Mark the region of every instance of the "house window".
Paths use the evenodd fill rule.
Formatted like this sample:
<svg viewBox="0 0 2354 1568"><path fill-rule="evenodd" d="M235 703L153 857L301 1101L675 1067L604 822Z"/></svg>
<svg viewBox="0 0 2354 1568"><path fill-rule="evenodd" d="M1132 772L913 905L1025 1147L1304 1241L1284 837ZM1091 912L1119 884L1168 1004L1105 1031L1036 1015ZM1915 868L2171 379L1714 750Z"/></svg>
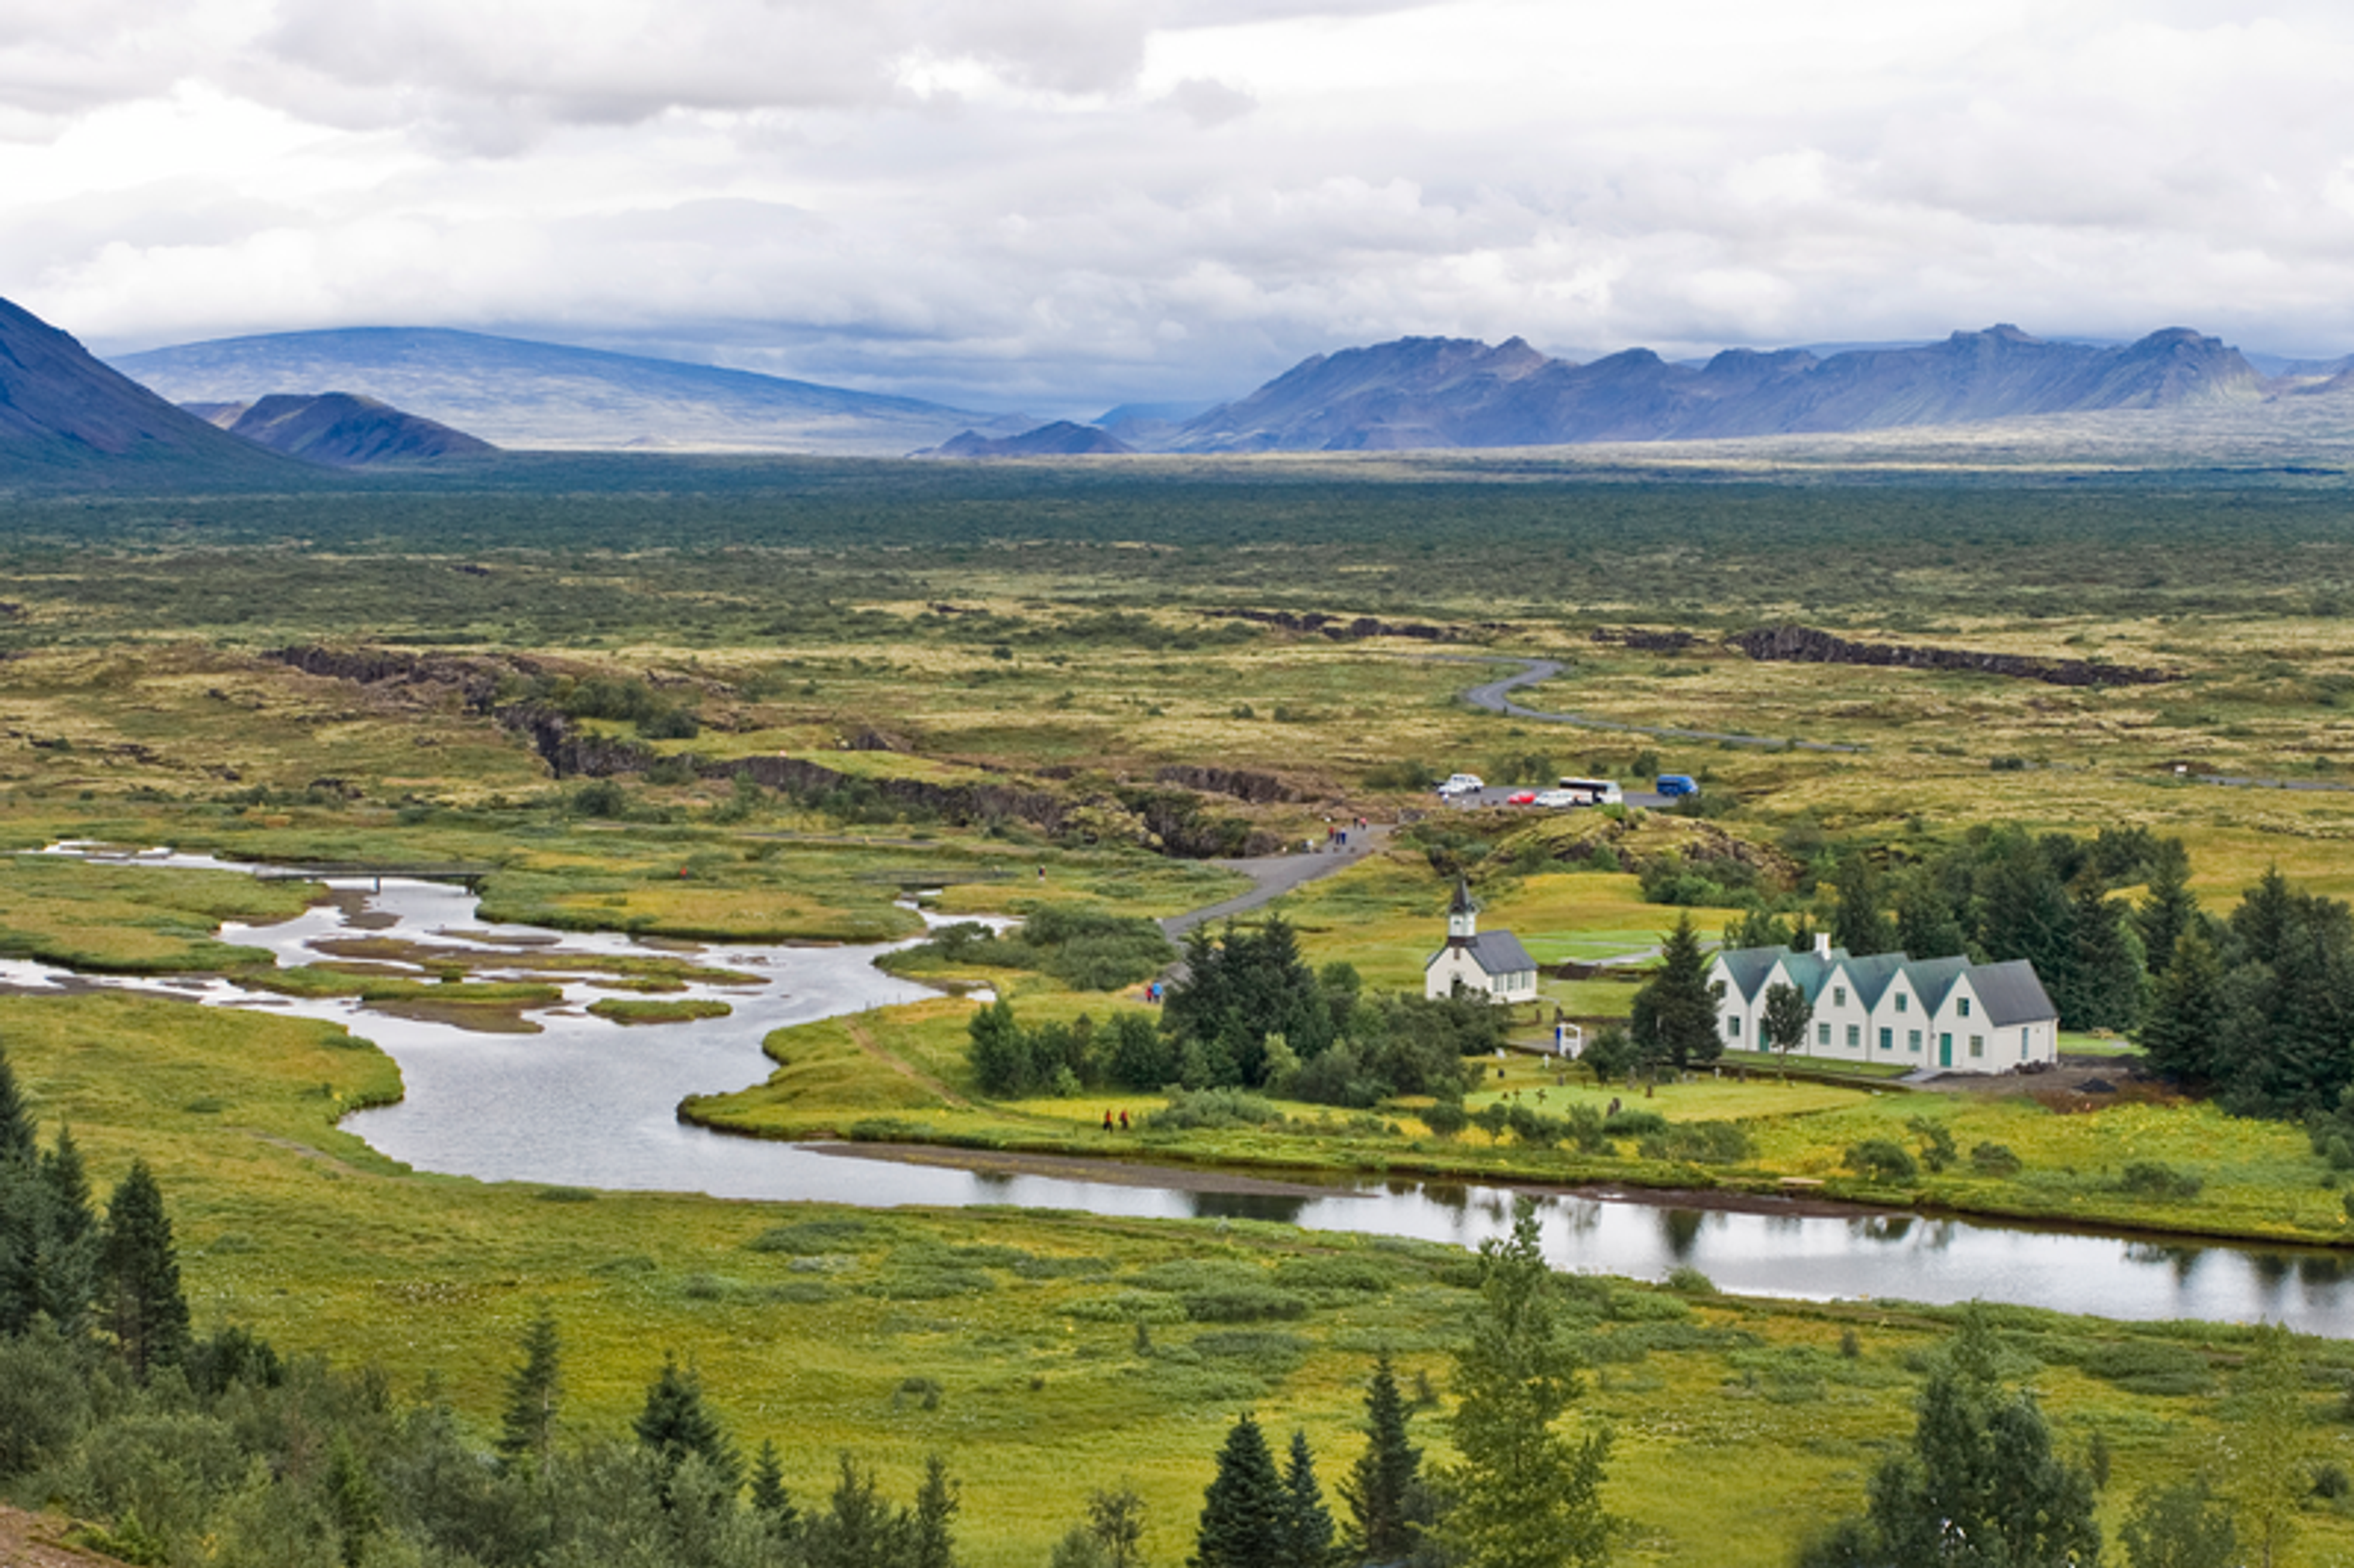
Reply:
<svg viewBox="0 0 2354 1568"><path fill-rule="evenodd" d="M1818 1044L1827 1047L1831 1044L1831 1025L1826 1022L1818 1024Z"/></svg>
<svg viewBox="0 0 2354 1568"><path fill-rule="evenodd" d="M1847 994L1844 987L1835 987L1833 991L1834 1006L1845 1006L1847 1001Z"/></svg>
<svg viewBox="0 0 2354 1568"><path fill-rule="evenodd" d="M1984 1054L1984 1036L1979 1034L1971 1034L1968 1038L1968 1048L1969 1055L1974 1058L1981 1058Z"/></svg>
<svg viewBox="0 0 2354 1568"><path fill-rule="evenodd" d="M1906 995L1900 992L1894 996L1895 1011L1901 1013L1908 1011L1908 999Z"/></svg>
<svg viewBox="0 0 2354 1568"><path fill-rule="evenodd" d="M1879 1032L1879 1046L1883 1051L1892 1051L1893 1047L1893 1029L1882 1027Z"/></svg>
<svg viewBox="0 0 2354 1568"><path fill-rule="evenodd" d="M1922 1032L1916 1029L1909 1031L1907 1044L1909 1053L1918 1054L1922 1048Z"/></svg>
<svg viewBox="0 0 2354 1568"><path fill-rule="evenodd" d="M1738 1041L1742 1034L1742 1020L1737 1016L1729 1016L1726 1021L1726 1033L1729 1039Z"/></svg>
<svg viewBox="0 0 2354 1568"><path fill-rule="evenodd" d="M1968 997L1965 996L1957 999L1957 1005L1959 1016L1967 1018L1971 1017L1971 1002Z"/></svg>
<svg viewBox="0 0 2354 1568"><path fill-rule="evenodd" d="M1851 1049L1861 1048L1861 1026L1850 1022L1846 1028L1846 1045Z"/></svg>
<svg viewBox="0 0 2354 1568"><path fill-rule="evenodd" d="M2020 1040L2022 1059L2031 1054L2031 1029L2023 1026L2020 1033Z"/></svg>

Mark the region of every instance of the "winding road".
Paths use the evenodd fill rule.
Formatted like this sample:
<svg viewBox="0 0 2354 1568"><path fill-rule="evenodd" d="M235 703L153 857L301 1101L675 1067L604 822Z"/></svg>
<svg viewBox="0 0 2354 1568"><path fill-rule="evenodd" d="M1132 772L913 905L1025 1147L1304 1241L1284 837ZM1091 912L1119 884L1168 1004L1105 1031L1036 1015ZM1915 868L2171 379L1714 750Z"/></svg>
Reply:
<svg viewBox="0 0 2354 1568"><path fill-rule="evenodd" d="M1542 712L1511 702L1509 693L1541 683L1561 673L1565 667L1556 660L1529 659L1519 673L1468 689L1462 698L1476 707L1522 719L1645 735L1662 738L1712 742L1763 747L1780 747L1828 753L1861 753L1865 748L1859 746L1639 724L1585 715Z"/></svg>

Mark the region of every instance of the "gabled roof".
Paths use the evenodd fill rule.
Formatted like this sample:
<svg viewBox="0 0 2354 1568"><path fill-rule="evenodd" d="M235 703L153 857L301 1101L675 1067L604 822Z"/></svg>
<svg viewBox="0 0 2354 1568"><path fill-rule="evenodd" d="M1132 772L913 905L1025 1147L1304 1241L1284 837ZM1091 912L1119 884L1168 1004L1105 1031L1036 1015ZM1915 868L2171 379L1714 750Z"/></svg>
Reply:
<svg viewBox="0 0 2354 1568"><path fill-rule="evenodd" d="M1492 976L1535 970L1538 965L1513 933L1507 931L1482 932L1466 941L1451 944L1432 954L1426 963L1426 970L1449 950L1460 948L1483 973Z"/></svg>
<svg viewBox="0 0 2354 1568"><path fill-rule="evenodd" d="M1468 887L1468 880L1459 875L1448 910L1449 916L1477 913L1478 906L1472 899Z"/></svg>
<svg viewBox="0 0 2354 1568"><path fill-rule="evenodd" d="M2013 960L1973 968L1968 978L1983 1006L1989 1024L1996 1026L2029 1023L2055 1019L2058 1013L2028 959Z"/></svg>
<svg viewBox="0 0 2354 1568"><path fill-rule="evenodd" d="M1717 955L1734 991L1746 1001L1756 1001L1776 962L1790 956L1788 949L1777 946L1721 951Z"/></svg>
<svg viewBox="0 0 2354 1568"><path fill-rule="evenodd" d="M1932 959L1913 960L1906 965L1904 971L1915 992L1920 996L1925 1012L1934 1014L1941 1008L1957 980L1964 975L1973 972L1971 961L1965 957L1956 956Z"/></svg>
<svg viewBox="0 0 2354 1568"><path fill-rule="evenodd" d="M1841 959L1838 967L1845 972L1849 982L1855 990L1859 1002L1866 1012L1875 1010L1895 976L1904 970L1907 963L1905 956L1900 952Z"/></svg>

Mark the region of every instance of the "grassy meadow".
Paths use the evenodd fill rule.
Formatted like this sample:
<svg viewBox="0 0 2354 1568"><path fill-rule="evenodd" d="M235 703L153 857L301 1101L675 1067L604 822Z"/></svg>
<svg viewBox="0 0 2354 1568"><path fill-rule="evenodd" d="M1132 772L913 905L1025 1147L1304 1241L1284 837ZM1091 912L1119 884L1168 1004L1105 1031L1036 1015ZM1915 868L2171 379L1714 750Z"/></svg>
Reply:
<svg viewBox="0 0 2354 1568"><path fill-rule="evenodd" d="M1679 911L1645 901L1638 872L1670 855L1796 867L1829 848L1924 856L1982 822L2079 833L2130 825L2184 839L2204 906L2221 912L2268 866L2331 897L2354 887L2354 502L2341 482L2184 467L2073 470L2063 460L1762 471L1741 462L1522 455L1052 465L521 458L301 495L0 499L0 850L79 838L293 863L457 867L480 879L482 916L655 941L607 1013L684 1030L702 941L876 941L916 934L915 892L944 914L1017 915L1046 904L1164 917L1242 891L1233 871L1157 852L1175 800L1202 821L1298 842L1360 814L1396 827L1384 851L1279 901L1311 963L1351 963L1371 989L1417 988L1456 869L1543 963L1640 961ZM228 1321L441 1396L487 1435L522 1327L545 1305L563 1328L573 1431L619 1431L668 1349L695 1363L739 1444L775 1437L803 1495L850 1448L904 1497L928 1449L950 1456L973 1568L1040 1563L1095 1486L1133 1480L1150 1507L1150 1562L1182 1560L1215 1445L1239 1409L1310 1435L1328 1486L1353 1454L1359 1390L1379 1349L1435 1391L1415 1430L1443 1458L1447 1357L1472 1305L1461 1254L1245 1223L1142 1223L1022 1211L879 1212L472 1182L401 1170L338 1123L400 1092L387 1059L326 1024L104 993L0 996L0 1040L47 1133L70 1122L102 1187L143 1153L165 1183L200 1330ZM1489 1065L1469 1107L1633 1104L1678 1126L1738 1126L1745 1152L1718 1163L1644 1152L1638 1135L1586 1152L1428 1129L1409 1100L1361 1115L1295 1104L1267 1128L1140 1132L1122 1150L1183 1164L1812 1191L1935 1209L2348 1245L2347 1193L2295 1129L2157 1093L1901 1092L1869 1073L1787 1081L1755 1060L1643 1096L1518 1055ZM1887 1304L1774 1304L1609 1281L1572 1282L1591 1414L1618 1432L1607 1491L1630 1563L1766 1568L1839 1511L1911 1426L1910 1400L1951 1315ZM917 1138L1015 1152L1103 1154L1102 1097L988 1102L962 1054L971 1001L947 996L773 1034L767 1084L689 1103L694 1118L762 1137ZM2135 1487L2197 1468L2232 1429L2245 1330L2222 1324L2125 1326L2009 1310L2005 1340L2071 1456L2107 1446L2111 1528ZM316 886L0 855L0 953L102 974L257 974L265 955L217 932L295 914ZM1990 674L1750 661L1723 639L1788 621L1845 637L2163 668L2162 684L2069 687ZM408 954L358 942L269 980L283 990L522 1017L564 974L388 973ZM1421 784L1461 768L1500 782L1688 771L1703 783L1696 813L1453 811ZM694 734L582 710L572 734L635 751L611 779L557 772L513 715L605 682L647 693ZM1517 699L1543 712L1858 747L1854 754L1697 742L1475 712L1458 694L1526 656L1567 666ZM2354 1348L2306 1341L2309 1460L2349 1467ZM996 990L1029 1025L1144 1003L976 965L923 978ZM1523 1036L1625 1013L1636 980L1613 970L1546 980ZM440 662L367 681L305 674L272 654L306 642ZM2354 1516L2314 1497L2293 1563L2354 1556ZM1900 1181L1850 1170L1847 1150L1880 1139L1926 1155L1944 1139L1958 1157ZM746 788L726 768L781 755L841 778L826 791ZM2190 1197L2127 1190L2136 1162L2196 1180ZM2308 787L2232 789L2191 781L2210 771ZM1691 635L1664 652L1630 645L1628 628ZM1735 912L1690 910L1711 936Z"/></svg>

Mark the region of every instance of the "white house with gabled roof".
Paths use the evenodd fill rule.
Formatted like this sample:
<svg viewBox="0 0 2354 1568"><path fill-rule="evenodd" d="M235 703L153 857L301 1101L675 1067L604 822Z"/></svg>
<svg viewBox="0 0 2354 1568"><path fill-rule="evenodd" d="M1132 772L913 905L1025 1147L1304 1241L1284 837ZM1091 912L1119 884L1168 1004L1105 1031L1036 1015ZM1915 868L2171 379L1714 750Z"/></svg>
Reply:
<svg viewBox="0 0 2354 1568"><path fill-rule="evenodd" d="M1448 911L1447 943L1426 961L1426 998L1436 1000L1453 995L1458 985L1468 993L1483 994L1498 1003L1534 1001L1537 991L1537 966L1515 935L1508 931L1480 933L1477 927L1477 907L1460 877Z"/></svg>
<svg viewBox="0 0 2354 1568"><path fill-rule="evenodd" d="M1708 979L1718 983L1719 1033L1729 1049L1766 1049L1763 1029L1766 994L1776 984L1794 985L1814 1003L1808 1038L1796 1054L1849 1061L1872 1061L1949 1072L2001 1073L2026 1064L2057 1061L2058 1012L2026 959L1980 965L1961 957L1915 960L1898 953L1854 957L1820 936L1811 951L1773 947L1722 951L1712 959Z"/></svg>

